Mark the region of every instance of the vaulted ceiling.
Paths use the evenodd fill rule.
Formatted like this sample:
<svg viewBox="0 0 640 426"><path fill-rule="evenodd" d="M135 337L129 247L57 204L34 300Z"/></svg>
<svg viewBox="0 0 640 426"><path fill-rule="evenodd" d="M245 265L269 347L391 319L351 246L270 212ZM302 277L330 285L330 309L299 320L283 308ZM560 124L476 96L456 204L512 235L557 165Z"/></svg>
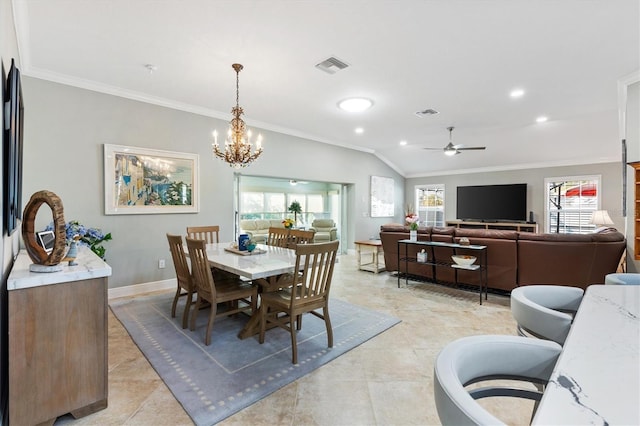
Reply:
<svg viewBox="0 0 640 426"><path fill-rule="evenodd" d="M265 0L104 0L12 0L23 74L229 120L235 100L235 74L230 64L238 62L245 66L240 75L240 99L249 125L374 153L405 176L611 161L620 160L617 114L617 81L640 68L640 2L636 0L480 0L321 0L317 1ZM455 126L452 143L487 147L485 151L468 151L451 157L423 147L444 147L448 142L447 126ZM351 96L372 99L373 107L358 114L340 110L336 103ZM314 66L332 56L350 65L330 75ZM429 108L440 113L419 117L414 113ZM509 92L523 88L524 96L512 99ZM548 118L543 124L535 120L542 115Z"/></svg>

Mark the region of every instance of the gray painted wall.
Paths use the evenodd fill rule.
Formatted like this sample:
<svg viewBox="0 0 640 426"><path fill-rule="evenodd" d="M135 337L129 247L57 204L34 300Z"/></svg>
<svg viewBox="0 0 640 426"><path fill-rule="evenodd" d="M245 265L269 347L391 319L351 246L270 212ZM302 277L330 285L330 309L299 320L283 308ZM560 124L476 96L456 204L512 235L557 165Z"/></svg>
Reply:
<svg viewBox="0 0 640 426"><path fill-rule="evenodd" d="M113 241L106 243L106 259L114 270L109 282L109 288L168 279L175 277L169 253L165 233L184 234L187 225L217 224L221 226L221 240L234 239L233 228L233 169L221 161L212 157L210 136L213 129L224 132L229 124L224 121L32 78L24 78L23 91L25 100L24 167L23 197L26 202L34 192L45 189L52 191L62 198L66 221L76 219L87 226L98 227L113 234ZM199 214L104 215L103 147L105 143L200 154L200 210ZM369 175L394 177L397 215L402 215L404 179L372 154L314 142L269 131L263 131L265 153L243 173L262 176L290 177L301 180L326 181L349 184L347 234L348 248L353 248L353 241L377 234L381 224L398 220L393 218L373 219L369 217ZM38 223L46 224L51 215L45 207L38 212ZM167 259L167 269L158 269L159 258Z"/></svg>
<svg viewBox="0 0 640 426"><path fill-rule="evenodd" d="M606 163L587 165L543 168L509 171L492 172L417 178L407 179L405 185L407 200L414 198L414 186L428 184L445 184L445 220L454 220L456 216L456 186L522 183L528 183L527 205L529 211L533 211L535 220L539 225L539 232L544 232L544 206L545 200L544 179L550 177L590 175L601 175L603 191L602 190L601 208L608 211L617 229L624 233L624 220L622 216L622 172L620 163Z"/></svg>

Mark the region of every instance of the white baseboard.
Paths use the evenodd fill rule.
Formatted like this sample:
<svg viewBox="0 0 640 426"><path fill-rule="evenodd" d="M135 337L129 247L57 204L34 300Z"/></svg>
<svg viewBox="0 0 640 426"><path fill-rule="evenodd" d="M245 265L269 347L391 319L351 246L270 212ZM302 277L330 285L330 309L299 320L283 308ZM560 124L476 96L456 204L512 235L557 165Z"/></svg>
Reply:
<svg viewBox="0 0 640 426"><path fill-rule="evenodd" d="M140 294L171 289L176 289L177 285L176 278L166 280L144 283L127 286L112 288L108 289L108 298L113 299L123 297L135 296Z"/></svg>

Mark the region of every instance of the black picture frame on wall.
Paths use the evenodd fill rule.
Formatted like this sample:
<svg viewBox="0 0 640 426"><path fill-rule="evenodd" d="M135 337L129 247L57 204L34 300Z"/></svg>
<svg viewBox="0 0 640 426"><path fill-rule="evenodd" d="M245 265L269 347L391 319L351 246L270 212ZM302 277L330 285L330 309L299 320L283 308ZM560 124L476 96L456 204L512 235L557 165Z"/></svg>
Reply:
<svg viewBox="0 0 640 426"><path fill-rule="evenodd" d="M18 219L22 217L22 173L23 121L24 107L22 95L20 72L12 58L11 66L6 81L4 109L4 138L3 149L4 159L3 163L4 169L3 177L4 181L3 212L5 230L9 236L15 231Z"/></svg>

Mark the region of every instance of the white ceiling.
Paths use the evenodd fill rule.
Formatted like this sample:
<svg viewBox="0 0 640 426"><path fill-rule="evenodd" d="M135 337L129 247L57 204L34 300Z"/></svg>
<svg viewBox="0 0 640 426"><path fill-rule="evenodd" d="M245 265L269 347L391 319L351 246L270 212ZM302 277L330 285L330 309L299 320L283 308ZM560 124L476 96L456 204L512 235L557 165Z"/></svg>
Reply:
<svg viewBox="0 0 640 426"><path fill-rule="evenodd" d="M249 125L372 152L407 177L460 171L508 169L542 165L619 161L620 153L617 125L617 81L640 68L640 0L464 0L254 0L12 0L23 74L226 119L235 101L235 74L230 65L237 61L246 67L240 74L240 99ZM470 151L451 157L421 148L446 146L449 126L454 125L453 144L486 145L486 151ZM336 107L337 102L353 95L372 99L375 106L363 113L345 113ZM313 66L332 55L348 63L350 67L330 76ZM420 119L413 113L430 107L441 113ZM524 98L512 100L508 93L517 86L526 90ZM536 125L535 118L543 114L550 121ZM157 71L149 73L144 64L157 65ZM360 136L353 132L358 125L366 129ZM407 140L408 146L400 147L399 140Z"/></svg>

